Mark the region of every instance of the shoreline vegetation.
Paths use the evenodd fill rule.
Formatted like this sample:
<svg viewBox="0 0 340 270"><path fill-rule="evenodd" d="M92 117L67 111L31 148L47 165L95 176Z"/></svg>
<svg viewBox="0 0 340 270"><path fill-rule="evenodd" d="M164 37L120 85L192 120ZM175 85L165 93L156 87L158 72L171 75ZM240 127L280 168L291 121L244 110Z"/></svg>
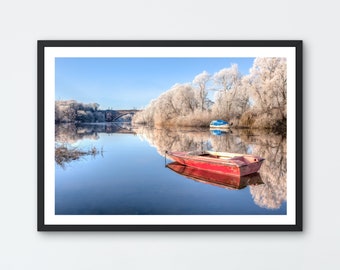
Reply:
<svg viewBox="0 0 340 270"><path fill-rule="evenodd" d="M55 160L58 165L62 167L63 167L68 163L75 160L79 160L81 157L88 156L90 155L94 157L98 155L99 153L103 154L103 150L99 150L98 148L94 147L86 151L78 149L77 147L70 147L65 144L61 144L63 145L55 146Z"/></svg>
<svg viewBox="0 0 340 270"><path fill-rule="evenodd" d="M134 125L141 125L152 127L172 128L177 127L209 127L211 120L222 119L233 123L234 129L264 129L277 134L286 135L287 101L287 67L285 58L256 58L248 75L243 75L239 72L237 64L233 64L228 68L222 69L214 74L210 74L205 71L199 74L189 83L175 85L150 102L146 107L132 115L124 115L119 121L130 122ZM55 102L55 123L87 123L110 122L114 121L119 113L112 110L99 110L99 104L95 103L85 104L72 100ZM211 90L214 95L213 100L208 94Z"/></svg>
<svg viewBox="0 0 340 270"><path fill-rule="evenodd" d="M233 128L266 129L276 133L282 134L286 134L287 100L287 67L285 58L256 58L248 75L243 75L239 72L237 64L233 64L230 68L225 68L212 75L205 71L197 75L191 83L181 84L177 84L167 91L160 95L157 99L153 100L142 110L134 115L131 123L163 127L182 126L209 127L210 121L218 119L222 119L233 123ZM214 91L214 101L210 100L208 97L208 91Z"/></svg>

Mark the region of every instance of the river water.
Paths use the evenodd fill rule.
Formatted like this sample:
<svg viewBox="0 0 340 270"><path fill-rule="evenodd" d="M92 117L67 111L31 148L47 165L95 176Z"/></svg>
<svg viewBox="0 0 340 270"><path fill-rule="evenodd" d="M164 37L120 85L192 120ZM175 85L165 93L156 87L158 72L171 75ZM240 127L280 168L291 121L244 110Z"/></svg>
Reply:
<svg viewBox="0 0 340 270"><path fill-rule="evenodd" d="M128 124L111 124L93 124L77 126L73 124L64 124L56 125L56 146L64 145L71 149L78 149L90 153L75 160L55 163L56 172L55 179L55 214L60 215L285 215L287 211L286 198L287 194L286 179L287 170L286 153L286 138L281 136L258 131L240 130L233 130L229 132L213 132L208 129L160 129L141 127L133 128ZM238 186L231 184L229 180L222 184L209 180L181 174L170 169L172 162L165 155L165 150L209 150L242 153L252 153L266 158L258 174L247 178L244 185Z"/></svg>

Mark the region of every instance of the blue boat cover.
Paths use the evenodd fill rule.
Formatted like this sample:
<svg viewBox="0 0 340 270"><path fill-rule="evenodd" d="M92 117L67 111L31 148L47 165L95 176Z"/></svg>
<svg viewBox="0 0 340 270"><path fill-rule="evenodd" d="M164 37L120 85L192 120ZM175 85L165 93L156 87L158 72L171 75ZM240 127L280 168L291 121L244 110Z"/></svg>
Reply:
<svg viewBox="0 0 340 270"><path fill-rule="evenodd" d="M210 125L221 126L219 125L224 125L228 124L228 122L223 120L219 120L221 119L217 120L213 120L210 124Z"/></svg>

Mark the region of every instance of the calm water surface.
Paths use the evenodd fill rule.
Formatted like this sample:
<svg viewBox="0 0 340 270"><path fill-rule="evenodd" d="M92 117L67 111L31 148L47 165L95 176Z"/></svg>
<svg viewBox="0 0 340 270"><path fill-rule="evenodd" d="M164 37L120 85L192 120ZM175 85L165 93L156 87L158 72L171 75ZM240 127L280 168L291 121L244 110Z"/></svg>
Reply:
<svg viewBox="0 0 340 270"><path fill-rule="evenodd" d="M138 128L133 129L128 125L121 128L113 124L99 124L76 126L72 124L56 125L56 145L63 144L86 152L94 147L99 151L94 155L87 155L77 160L56 165L55 194L55 213L65 215L186 215L205 214L218 215L222 214L245 215L286 215L286 139L278 135L234 130L230 133L213 133L208 130L181 129L177 130ZM221 151L258 154L266 159L256 178L257 182L240 189L228 186L224 187L202 181L197 181L174 172L164 165L172 162L164 156L166 150L196 150L209 149Z"/></svg>

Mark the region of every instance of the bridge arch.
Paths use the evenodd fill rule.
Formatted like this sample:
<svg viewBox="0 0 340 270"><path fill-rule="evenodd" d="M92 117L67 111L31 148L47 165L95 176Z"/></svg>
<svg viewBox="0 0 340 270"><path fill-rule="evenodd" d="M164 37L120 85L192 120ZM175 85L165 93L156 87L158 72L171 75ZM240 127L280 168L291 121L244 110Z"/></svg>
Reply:
<svg viewBox="0 0 340 270"><path fill-rule="evenodd" d="M114 122L120 118L126 115L130 115L129 114L133 116L135 113L136 112L125 112L127 113L123 113L112 119L112 122Z"/></svg>

